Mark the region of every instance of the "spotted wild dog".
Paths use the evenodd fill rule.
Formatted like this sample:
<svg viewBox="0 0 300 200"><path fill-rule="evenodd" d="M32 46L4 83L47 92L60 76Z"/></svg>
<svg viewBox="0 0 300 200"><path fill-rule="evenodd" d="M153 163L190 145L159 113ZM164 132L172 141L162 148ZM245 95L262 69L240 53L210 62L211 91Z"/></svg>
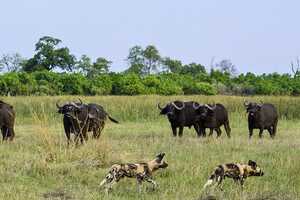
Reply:
<svg viewBox="0 0 300 200"><path fill-rule="evenodd" d="M221 186L222 181L226 177L231 178L237 183L239 182L242 187L247 177L254 176L263 176L264 174L260 167L258 167L255 161L250 160L249 159L248 164L232 163L224 164L217 167L206 183L203 188L204 189L211 185L217 182L217 186Z"/></svg>
<svg viewBox="0 0 300 200"><path fill-rule="evenodd" d="M169 165L163 160L165 153L160 153L152 160L146 163L139 163L133 164L129 163L125 164L114 164L110 169L104 180L100 183L100 187L105 186L107 194L108 193L110 189L111 191L113 185L118 182L119 182L119 180L125 177L134 178L136 178L138 185L138 191L141 192L141 186L143 181L146 181L152 184L154 189L157 185L157 184L152 178L152 176L153 172L161 168L165 168Z"/></svg>

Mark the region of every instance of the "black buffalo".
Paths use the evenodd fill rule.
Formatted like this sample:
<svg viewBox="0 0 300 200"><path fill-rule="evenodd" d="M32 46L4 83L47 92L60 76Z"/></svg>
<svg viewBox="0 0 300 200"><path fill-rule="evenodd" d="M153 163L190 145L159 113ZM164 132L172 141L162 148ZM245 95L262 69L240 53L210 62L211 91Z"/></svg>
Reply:
<svg viewBox="0 0 300 200"><path fill-rule="evenodd" d="M0 100L0 126L3 138L3 140L8 140L8 139L12 141L14 139L15 135L14 129L15 117L15 112L12 106Z"/></svg>
<svg viewBox="0 0 300 200"><path fill-rule="evenodd" d="M249 138L251 138L253 134L253 129L259 129L259 136L261 139L264 130L267 129L272 139L273 138L274 138L276 134L277 128L278 118L278 114L276 109L274 105L267 103L261 103L261 104L253 102L249 102L245 101L244 105L248 114L248 120Z"/></svg>
<svg viewBox="0 0 300 200"><path fill-rule="evenodd" d="M222 132L220 128L223 124L228 138L230 138L231 129L229 123L228 113L225 107L221 104L215 104L214 106L207 104L193 104L193 106L199 116L199 122L200 134L204 136L206 135L205 130L207 128L211 129L210 130L209 136L213 135L213 131L214 129L217 133L217 137L220 137Z"/></svg>
<svg viewBox="0 0 300 200"><path fill-rule="evenodd" d="M64 115L63 122L65 133L69 144L71 137L71 133L75 133L75 140L77 144L79 137L81 142L88 139L87 132L93 131L93 138L99 138L104 127L107 118L116 123L118 123L118 121L109 116L109 114L105 111L103 107L97 104L89 103L91 104L83 104L81 100L78 102L69 102L61 106L56 103L57 108L59 113Z"/></svg>
<svg viewBox="0 0 300 200"><path fill-rule="evenodd" d="M197 114L194 108L193 109L193 104L196 103L192 101L186 102L179 101L175 101L167 104L166 106L162 107L158 103L158 107L161 111L160 112L161 115L167 115L169 121L171 125L173 136L177 137L177 128L179 128L179 137L181 137L183 133L183 128L185 127L189 127L189 129L192 125L196 131L198 136L200 136L199 130L199 126L197 122Z"/></svg>

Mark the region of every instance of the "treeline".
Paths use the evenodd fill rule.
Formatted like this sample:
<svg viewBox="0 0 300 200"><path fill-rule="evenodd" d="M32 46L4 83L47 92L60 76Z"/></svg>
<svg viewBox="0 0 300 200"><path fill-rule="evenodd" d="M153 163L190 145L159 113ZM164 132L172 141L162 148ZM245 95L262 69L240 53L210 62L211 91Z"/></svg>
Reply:
<svg viewBox="0 0 300 200"><path fill-rule="evenodd" d="M152 45L143 48L139 46L135 46L130 49L127 59L128 63L128 68L124 71L119 73L111 72L110 69L112 62L102 57L100 57L93 61L86 55L82 55L79 59L72 55L67 47L60 47L61 40L46 36L38 40L35 46L35 53L32 58L26 59L21 57L19 54L3 55L0 60L0 69L2 73L0 76L0 95L130 95L151 94L170 95L193 94L213 95L217 94L240 95L300 95L299 61L292 65L294 73L293 75L276 73L268 74L256 75L252 73L238 74L236 69L230 60L223 60L211 66L211 70L207 71L203 65L197 63L183 64L180 60L172 59L168 57L162 57L156 47Z"/></svg>
<svg viewBox="0 0 300 200"><path fill-rule="evenodd" d="M130 95L151 94L170 95L193 94L213 95L217 94L236 95L300 95L300 78L293 78L288 75L273 74L258 76L250 73L232 78L229 75L214 71L208 74L200 74L196 76L176 74L177 73L165 73L152 75L142 76L132 73L112 73L97 75L89 78L80 73L60 73L48 71L37 71L32 73L22 72L11 72L0 75L0 95Z"/></svg>

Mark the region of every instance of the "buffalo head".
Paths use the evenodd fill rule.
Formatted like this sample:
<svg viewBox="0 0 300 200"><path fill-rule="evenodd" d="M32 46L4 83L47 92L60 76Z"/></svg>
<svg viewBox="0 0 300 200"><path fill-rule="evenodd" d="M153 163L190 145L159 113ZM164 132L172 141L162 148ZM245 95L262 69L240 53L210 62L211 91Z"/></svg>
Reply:
<svg viewBox="0 0 300 200"><path fill-rule="evenodd" d="M159 103L158 102L158 107L161 111L160 112L161 115L171 115L175 114L176 111L180 111L184 109L185 107L185 103L180 101L173 101L175 102L171 102L166 105L167 106L161 107Z"/></svg>
<svg viewBox="0 0 300 200"><path fill-rule="evenodd" d="M74 114L75 113L80 112L83 104L81 100L79 98L79 102L68 102L61 106L60 106L57 101L56 105L58 109L58 113L63 114L66 116L72 117Z"/></svg>
<svg viewBox="0 0 300 200"><path fill-rule="evenodd" d="M210 106L212 105L206 104L199 104L195 102L193 104L193 108L199 113L200 117L200 119L205 119L210 115L211 115L215 112L216 106L217 105Z"/></svg>
<svg viewBox="0 0 300 200"><path fill-rule="evenodd" d="M259 112L262 106L262 104L259 104L255 102L252 102L244 101L244 105L246 109L246 112L249 113L250 116L254 116L257 112Z"/></svg>

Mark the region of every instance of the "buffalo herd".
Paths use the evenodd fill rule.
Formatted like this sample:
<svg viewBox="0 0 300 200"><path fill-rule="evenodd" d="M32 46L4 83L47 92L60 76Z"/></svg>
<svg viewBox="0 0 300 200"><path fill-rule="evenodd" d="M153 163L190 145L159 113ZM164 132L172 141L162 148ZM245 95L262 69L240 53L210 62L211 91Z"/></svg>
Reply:
<svg viewBox="0 0 300 200"><path fill-rule="evenodd" d="M171 125L173 136L182 136L184 127L194 127L198 137L206 137L206 129L209 129L209 137L213 134L214 130L217 134L217 138L221 136L221 127L223 125L228 138L231 138L231 130L229 121L228 112L224 105L220 104L203 104L193 101L173 101L168 103L164 106L158 105L161 115L166 115ZM105 125L106 120L109 119L115 123L120 123L110 116L101 105L93 103L85 104L79 98L79 101L67 102L62 105L56 104L58 111L58 113L63 115L63 124L68 143L71 141L71 134L74 134L74 140L76 144L80 141L82 143L88 139L88 132L92 132L92 137L96 139L100 137L102 131ZM249 139L253 134L253 129L259 129L259 137L261 138L262 134L265 129L269 132L271 138L275 138L278 120L278 114L274 105L267 103L259 103L244 101L244 105L248 114L248 119ZM16 115L13 106L0 100L0 126L3 138L3 140L13 140L15 135L14 128L14 124Z"/></svg>
<svg viewBox="0 0 300 200"><path fill-rule="evenodd" d="M214 130L216 131L218 137L220 137L222 132L220 128L222 124L229 139L231 130L229 123L228 112L224 105L220 104L211 105L209 104L200 104L196 102L192 101L182 102L184 101L175 101L167 104L163 107L158 103L158 107L161 111L160 112L161 115L166 115L171 125L173 136L177 136L177 128L179 128L179 137L182 137L184 127L194 127L199 137L203 136L204 138L206 135L206 128L210 129L209 137L212 135ZM253 134L253 129L259 129L259 137L262 137L263 130L267 129L272 139L276 134L277 124L278 120L278 116L277 111L274 105L267 103L263 103L259 104L254 102L249 102L245 101L244 105L248 114L248 119L249 139Z"/></svg>

